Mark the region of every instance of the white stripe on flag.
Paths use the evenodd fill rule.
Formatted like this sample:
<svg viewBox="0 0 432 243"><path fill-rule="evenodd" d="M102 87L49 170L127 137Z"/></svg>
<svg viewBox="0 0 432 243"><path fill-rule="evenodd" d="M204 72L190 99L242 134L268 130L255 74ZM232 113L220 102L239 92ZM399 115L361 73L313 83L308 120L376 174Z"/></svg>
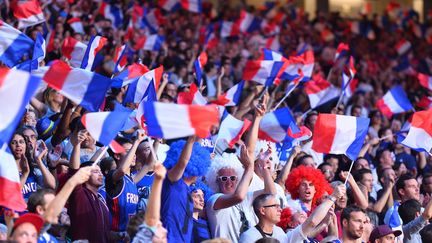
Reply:
<svg viewBox="0 0 432 243"><path fill-rule="evenodd" d="M356 126L357 122L356 121L356 117L346 116L340 116L336 115L336 129L334 138L331 150L332 153L337 154L345 154L350 145L355 141L356 137Z"/></svg>
<svg viewBox="0 0 432 243"><path fill-rule="evenodd" d="M431 151L432 147L432 137L424 130L420 128L411 126L411 127L406 137L401 143L405 145L412 148L423 148L428 151Z"/></svg>
<svg viewBox="0 0 432 243"><path fill-rule="evenodd" d="M85 95L88 88L88 86L92 78L92 74L91 72L80 69L72 69L69 73L66 79L62 88L63 89L58 92L63 93L68 95L65 96L68 96L71 100L77 104L81 103Z"/></svg>
<svg viewBox="0 0 432 243"><path fill-rule="evenodd" d="M186 106L180 108L180 107L176 106L154 103L155 109L156 117L163 133L165 139L184 137L195 133L195 129L192 127L191 122L189 116L189 111Z"/></svg>
<svg viewBox="0 0 432 243"><path fill-rule="evenodd" d="M388 92L383 98L384 103L386 104L393 113L401 113L405 111L397 102L391 94L391 92Z"/></svg>

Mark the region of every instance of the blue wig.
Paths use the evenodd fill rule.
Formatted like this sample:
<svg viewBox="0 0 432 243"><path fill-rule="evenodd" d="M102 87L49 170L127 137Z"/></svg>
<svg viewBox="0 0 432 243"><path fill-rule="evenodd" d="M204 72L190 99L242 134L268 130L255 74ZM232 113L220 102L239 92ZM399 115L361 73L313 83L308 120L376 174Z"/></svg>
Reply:
<svg viewBox="0 0 432 243"><path fill-rule="evenodd" d="M193 146L192 153L189 161L184 172L183 177L202 176L206 174L211 164L210 155L209 151L201 146L199 143L195 142ZM186 142L185 140L181 140L174 142L170 145L170 149L168 150L165 161L164 160L164 165L168 170L174 167L180 157L182 151L184 146L185 146Z"/></svg>
<svg viewBox="0 0 432 243"><path fill-rule="evenodd" d="M190 185L189 188L189 192L190 194L200 189L201 190L203 191L204 197L204 202L207 203L208 199L214 194L212 190L205 184L202 181L198 180L197 181L197 182Z"/></svg>

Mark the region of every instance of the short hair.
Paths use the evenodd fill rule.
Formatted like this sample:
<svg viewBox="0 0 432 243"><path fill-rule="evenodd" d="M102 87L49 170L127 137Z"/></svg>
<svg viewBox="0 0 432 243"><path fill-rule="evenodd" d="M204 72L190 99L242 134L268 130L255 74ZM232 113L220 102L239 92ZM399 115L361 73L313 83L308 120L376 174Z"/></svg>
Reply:
<svg viewBox="0 0 432 243"><path fill-rule="evenodd" d="M280 243L280 241L278 239L270 237L264 237L266 238L262 238L254 242L257 243Z"/></svg>
<svg viewBox="0 0 432 243"><path fill-rule="evenodd" d="M380 149L376 152L375 161L378 163L385 151L387 151L391 152L392 151L388 148L382 148Z"/></svg>
<svg viewBox="0 0 432 243"><path fill-rule="evenodd" d="M328 166L332 167L332 165L331 164L327 162L324 162L322 163L318 166L319 171L320 169L321 171L324 166Z"/></svg>
<svg viewBox="0 0 432 243"><path fill-rule="evenodd" d="M400 176L396 183L396 190L399 196L400 196L399 193L399 189L404 189L405 187L405 183L407 180L416 179L410 174L405 174Z"/></svg>
<svg viewBox="0 0 432 243"><path fill-rule="evenodd" d="M136 234L139 230L139 226L144 223L144 221L145 211L141 211L139 212L138 212L130 218L130 219L127 225L126 230L131 239L133 239L136 235Z"/></svg>
<svg viewBox="0 0 432 243"><path fill-rule="evenodd" d="M51 189L45 188L41 188L43 189L39 189L35 192L31 194L29 198L27 203L28 209L29 212L33 213L37 213L36 210L37 206L41 205L45 205L44 195L51 194L55 195L55 191Z"/></svg>
<svg viewBox="0 0 432 243"><path fill-rule="evenodd" d="M343 210L341 214L341 221L342 223L343 219L349 220L351 215L351 213L356 212L363 212L365 215L365 210L355 205L350 205L343 209ZM343 224L341 224L342 226L343 228Z"/></svg>
<svg viewBox="0 0 432 243"><path fill-rule="evenodd" d="M354 172L356 173L353 173L353 178L354 176L355 181L361 181L363 178L364 174L372 174L372 171L368 169L364 168L361 169Z"/></svg>
<svg viewBox="0 0 432 243"><path fill-rule="evenodd" d="M259 211L259 210L268 199L272 197L275 198L275 195L271 194L261 194L254 199L252 204L254 211L258 218L260 216Z"/></svg>
<svg viewBox="0 0 432 243"><path fill-rule="evenodd" d="M338 160L339 163L339 159L340 160L338 155L334 154L326 154L324 157L324 161L327 162L327 160L334 158Z"/></svg>
<svg viewBox="0 0 432 243"><path fill-rule="evenodd" d="M420 232L421 238L423 243L424 242L428 242L431 238L432 240L432 224L429 224L425 226Z"/></svg>
<svg viewBox="0 0 432 243"><path fill-rule="evenodd" d="M311 155L307 154L306 154L304 155L303 155L296 159L296 164L297 166L302 165L303 161L308 158L314 159L313 158Z"/></svg>
<svg viewBox="0 0 432 243"><path fill-rule="evenodd" d="M107 157L103 158L100 162L100 166L101 170L104 175L105 176L106 176L105 171L109 170L108 171L108 173L111 169L112 163L115 163L115 160L111 157Z"/></svg>
<svg viewBox="0 0 432 243"><path fill-rule="evenodd" d="M399 214L403 222L403 224L407 224L416 218L416 213L421 211L421 205L418 201L414 199L411 199L404 202L399 206L398 211Z"/></svg>
<svg viewBox="0 0 432 243"><path fill-rule="evenodd" d="M89 167L87 166L92 166L94 162L95 161L87 161L85 162L84 162L80 164L80 168Z"/></svg>

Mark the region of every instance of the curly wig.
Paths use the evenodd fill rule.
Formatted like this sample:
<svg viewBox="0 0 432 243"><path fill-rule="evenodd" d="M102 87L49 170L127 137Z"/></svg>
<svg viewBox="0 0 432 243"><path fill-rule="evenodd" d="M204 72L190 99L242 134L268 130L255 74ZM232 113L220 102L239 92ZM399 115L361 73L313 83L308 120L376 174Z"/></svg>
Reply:
<svg viewBox="0 0 432 243"><path fill-rule="evenodd" d="M209 151L201 146L199 143L195 142L193 146L192 153L189 161L184 172L183 177L201 176L205 175L211 163ZM168 150L166 158L164 162L164 165L168 170L174 167L174 166L178 161L182 152L184 145L185 147L186 141L184 140L178 140L180 141L173 142Z"/></svg>
<svg viewBox="0 0 432 243"><path fill-rule="evenodd" d="M219 188L217 182L218 173L221 169L225 169L228 168L233 169L236 173L238 178L241 179L240 178L243 174L244 169L236 154L230 153L223 153L221 156L217 155L213 160L205 178L205 181L208 186L215 192L219 192Z"/></svg>
<svg viewBox="0 0 432 243"><path fill-rule="evenodd" d="M299 194L298 190L302 180L306 180L312 182L315 187L316 192L313 198L312 205L315 205L318 199L319 199L325 195L325 193L331 194L333 190L330 185L326 180L324 176L320 170L302 165L292 170L288 176L287 180L285 182L285 186L287 190L291 195L293 199L299 199Z"/></svg>
<svg viewBox="0 0 432 243"><path fill-rule="evenodd" d="M204 195L204 202L207 203L208 199L214 194L212 190L205 184L202 181L198 180L197 181L197 182L190 185L189 188L189 193L192 193L198 190L202 190Z"/></svg>

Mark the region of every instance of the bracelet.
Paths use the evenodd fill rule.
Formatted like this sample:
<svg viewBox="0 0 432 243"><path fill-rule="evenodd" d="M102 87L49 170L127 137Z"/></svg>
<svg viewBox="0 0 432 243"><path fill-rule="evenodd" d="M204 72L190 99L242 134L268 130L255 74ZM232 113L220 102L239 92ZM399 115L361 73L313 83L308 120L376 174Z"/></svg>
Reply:
<svg viewBox="0 0 432 243"><path fill-rule="evenodd" d="M328 197L327 195L327 199L328 199L334 203L336 203L336 199L337 200L334 196L329 195Z"/></svg>

